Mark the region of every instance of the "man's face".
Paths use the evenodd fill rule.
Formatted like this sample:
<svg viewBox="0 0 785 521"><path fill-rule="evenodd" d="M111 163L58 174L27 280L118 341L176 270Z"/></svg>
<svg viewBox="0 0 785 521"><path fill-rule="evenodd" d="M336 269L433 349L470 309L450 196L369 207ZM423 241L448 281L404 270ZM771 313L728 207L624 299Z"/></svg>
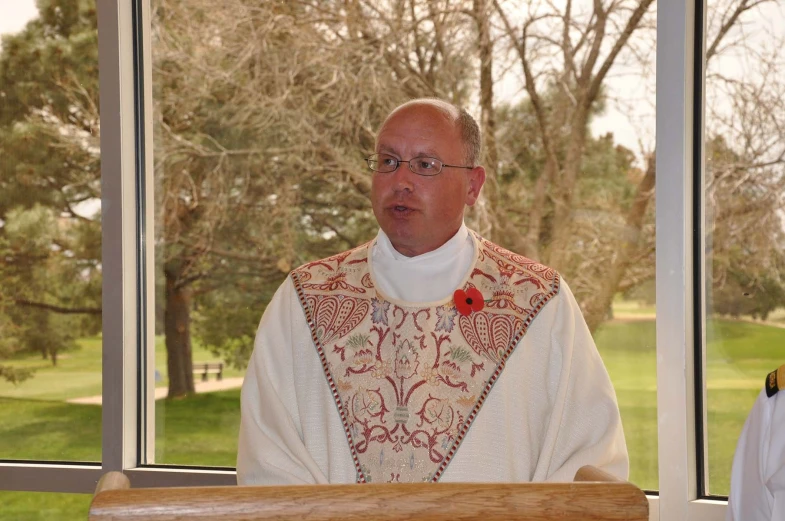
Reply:
<svg viewBox="0 0 785 521"><path fill-rule="evenodd" d="M456 233L462 222L465 205L474 205L485 178L484 168L478 167L471 170L446 167L436 176L421 176L412 172L407 164L402 163L393 173L373 173L371 199L374 213L379 224L398 252L408 256L420 255L440 247ZM464 149L458 129L439 110L428 104L416 104L400 109L389 118L380 131L377 139L376 152L388 154L400 160L410 160L417 157L432 157L451 165L464 165Z"/></svg>

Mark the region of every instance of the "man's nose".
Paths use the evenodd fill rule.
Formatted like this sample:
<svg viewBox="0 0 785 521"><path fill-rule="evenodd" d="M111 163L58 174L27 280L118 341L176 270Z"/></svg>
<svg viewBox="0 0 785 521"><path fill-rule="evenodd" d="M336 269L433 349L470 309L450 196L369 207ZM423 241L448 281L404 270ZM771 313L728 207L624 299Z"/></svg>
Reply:
<svg viewBox="0 0 785 521"><path fill-rule="evenodd" d="M408 162L401 161L399 164L397 169L392 173L393 179L393 187L395 191L414 191L414 181L416 174L411 170Z"/></svg>

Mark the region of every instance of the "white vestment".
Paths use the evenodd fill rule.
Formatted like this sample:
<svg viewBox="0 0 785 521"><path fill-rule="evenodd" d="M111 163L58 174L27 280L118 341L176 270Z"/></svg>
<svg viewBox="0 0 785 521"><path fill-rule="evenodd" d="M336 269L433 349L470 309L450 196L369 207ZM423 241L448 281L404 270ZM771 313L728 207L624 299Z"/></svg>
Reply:
<svg viewBox="0 0 785 521"><path fill-rule="evenodd" d="M763 389L758 397L744 425L734 456L731 477L731 488L726 518L729 521L785 521L785 395L785 391L781 391L770 398Z"/></svg>
<svg viewBox="0 0 785 521"><path fill-rule="evenodd" d="M440 481L450 482L571 481L581 465L593 464L625 480L628 475L628 456L617 402L611 382L576 302L567 285L562 281L560 291L543 307L515 349ZM238 450L237 475L239 485L270 484L354 483L358 477L347 437L293 283L290 276L277 291L262 317L242 391L242 415ZM397 252L381 230L371 246L369 262L377 285L388 296L401 301L426 303L450 297L472 266L476 245L464 225L453 238L437 250L410 259Z"/></svg>

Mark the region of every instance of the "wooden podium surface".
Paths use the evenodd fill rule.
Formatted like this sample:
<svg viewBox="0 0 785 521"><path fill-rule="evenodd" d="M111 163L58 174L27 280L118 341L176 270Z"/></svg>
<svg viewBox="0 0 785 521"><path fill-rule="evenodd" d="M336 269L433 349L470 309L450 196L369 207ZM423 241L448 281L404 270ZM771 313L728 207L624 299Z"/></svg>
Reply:
<svg viewBox="0 0 785 521"><path fill-rule="evenodd" d="M402 521L406 520L435 521L469 520L488 521L546 521L561 520L584 521L648 521L648 502L643 492L633 484L616 480L611 476L593 467L583 467L576 475L576 481L569 483L513 483L497 484L441 483L285 486L149 488L145 489L128 489L128 480L120 473L108 473L99 484L89 512L89 521L173 521L177 520L246 521L372 521Z"/></svg>

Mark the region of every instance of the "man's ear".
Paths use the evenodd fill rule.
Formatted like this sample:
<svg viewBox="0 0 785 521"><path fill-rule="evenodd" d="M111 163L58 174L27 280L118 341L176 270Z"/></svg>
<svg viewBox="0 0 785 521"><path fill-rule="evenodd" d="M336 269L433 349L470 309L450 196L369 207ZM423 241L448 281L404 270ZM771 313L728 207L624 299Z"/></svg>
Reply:
<svg viewBox="0 0 785 521"><path fill-rule="evenodd" d="M467 174L469 182L469 188L465 203L469 206L473 206L479 197L483 185L485 181L486 175L485 169L481 166L477 166L470 170Z"/></svg>

